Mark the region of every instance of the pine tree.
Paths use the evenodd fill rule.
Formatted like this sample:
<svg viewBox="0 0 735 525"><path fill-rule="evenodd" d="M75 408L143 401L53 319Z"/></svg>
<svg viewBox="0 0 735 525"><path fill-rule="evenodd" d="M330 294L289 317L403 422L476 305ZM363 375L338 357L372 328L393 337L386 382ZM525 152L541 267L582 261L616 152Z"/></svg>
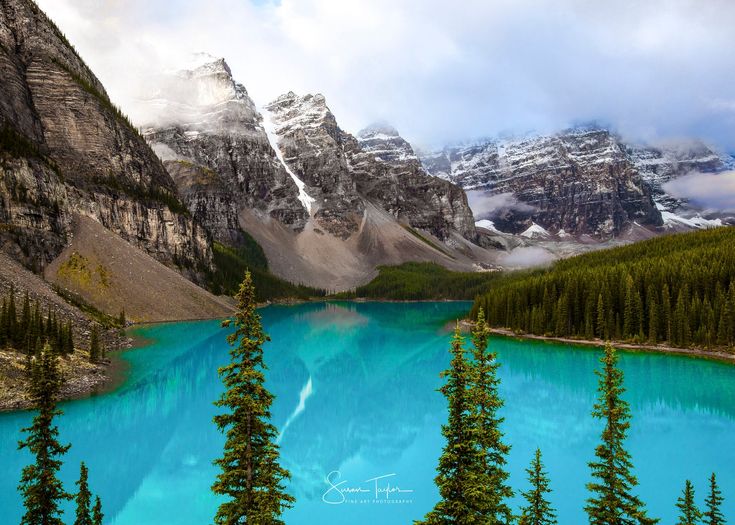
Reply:
<svg viewBox="0 0 735 525"><path fill-rule="evenodd" d="M703 516L697 507L694 500L694 489L692 483L686 479L684 491L677 501L676 505L680 512L679 519L676 525L696 525Z"/></svg>
<svg viewBox="0 0 735 525"><path fill-rule="evenodd" d="M601 339L608 337L607 332L607 318L605 310L605 305L602 293L598 294L597 307L597 317L596 328L597 336Z"/></svg>
<svg viewBox="0 0 735 525"><path fill-rule="evenodd" d="M589 525L650 525L658 521L647 516L643 502L636 496L632 494L632 490L637 484L637 479L632 473L633 465L629 454L623 446L630 424L630 410L627 402L621 397L624 392L622 371L617 368L618 357L612 346L607 344L601 362L603 371L595 371L599 378L599 397L591 415L604 421L605 427L601 436L602 442L596 449L597 460L589 463L594 480L586 486L593 496L588 499L585 509L589 517Z"/></svg>
<svg viewBox="0 0 735 525"><path fill-rule="evenodd" d="M17 341L18 337L17 330L17 314L14 296L14 287L11 286L7 310L6 327L6 331L8 335L8 338L13 346Z"/></svg>
<svg viewBox="0 0 735 525"><path fill-rule="evenodd" d="M451 344L452 359L449 368L440 375L448 380L439 390L448 399L448 423L442 426L442 434L446 440L446 444L439 459L435 481L439 489L441 499L427 515L423 523L430 524L453 523L474 523L477 518L469 505L468 492L478 498L483 487L478 487L473 475L476 471L477 462L481 456L473 445L472 424L469 413L470 403L468 392L470 365L465 355L464 340L457 325Z"/></svg>
<svg viewBox="0 0 735 525"><path fill-rule="evenodd" d="M126 316L125 311L126 310L122 309L119 315L118 322L120 324L121 328L125 328L126 326Z"/></svg>
<svg viewBox="0 0 735 525"><path fill-rule="evenodd" d="M556 514L546 496L551 492L549 479L546 473L543 469L543 464L541 460L541 450L537 449L530 466L527 470L529 482L531 485L531 490L521 493L528 504L521 508L521 515L519 519L519 525L554 525L557 523Z"/></svg>
<svg viewBox="0 0 735 525"><path fill-rule="evenodd" d="M38 413L34 418L31 426L21 430L28 435L25 440L19 442L19 449L27 448L35 457L35 463L27 466L23 469L18 490L22 494L26 511L21 520L21 525L63 525L59 505L61 501L71 499L70 495L64 491L62 484L57 475L62 463L59 458L68 451L70 445L61 445L58 440L58 428L53 425L53 418L62 413L56 407L56 401L62 382L56 356L52 354L51 350L47 344L38 357L34 359L31 370L30 394Z"/></svg>
<svg viewBox="0 0 735 525"><path fill-rule="evenodd" d="M98 328L95 324L91 329L90 341L89 358L90 362L95 363L99 362L101 358L101 353Z"/></svg>
<svg viewBox="0 0 735 525"><path fill-rule="evenodd" d="M279 450L276 444L277 430L270 422L270 408L274 397L265 387L263 352L262 347L270 338L263 332L259 315L256 310L255 292L251 275L248 270L236 296L237 306L234 323L236 330L229 336L231 363L217 370L227 390L214 405L228 411L214 417L215 424L226 436L223 456L213 462L222 470L211 489L216 494L230 498L220 505L215 516L215 523L223 525L246 523L254 525L284 523L280 518L283 511L291 506L295 499L285 492L284 481L290 478L290 473L279 465Z"/></svg>
<svg viewBox="0 0 735 525"><path fill-rule="evenodd" d="M723 498L720 490L717 484L716 477L713 472L710 478L710 490L709 494L705 500L706 510L703 515L705 525L724 525L726 521L721 511L721 506L723 502Z"/></svg>
<svg viewBox="0 0 735 525"><path fill-rule="evenodd" d="M98 495L95 499L95 503L92 510L92 525L102 525L104 515L102 511L102 507L100 499Z"/></svg>
<svg viewBox="0 0 735 525"><path fill-rule="evenodd" d="M658 339L658 310L655 300L651 298L649 304L649 323L648 338L649 342L655 344Z"/></svg>
<svg viewBox="0 0 735 525"><path fill-rule="evenodd" d="M499 364L496 359L496 354L487 350L490 331L485 320L484 311L480 308L472 334L473 346L473 361L469 365L469 382L468 397L470 417L470 424L474 427L467 439L475 441L477 450L480 454L475 463L474 481L480 489L480 494L464 502L476 508L483 524L501 524L511 522L512 514L506 500L513 497L513 491L507 484L509 474L505 468L510 447L502 442L503 434L500 428L504 419L497 414L504 404L499 393L500 380L497 375Z"/></svg>
<svg viewBox="0 0 735 525"><path fill-rule="evenodd" d="M88 470L83 461L80 466L80 475L79 479L76 483L78 487L78 491L75 498L76 506L76 518L73 525L93 525L92 518L90 513L91 495L88 485Z"/></svg>

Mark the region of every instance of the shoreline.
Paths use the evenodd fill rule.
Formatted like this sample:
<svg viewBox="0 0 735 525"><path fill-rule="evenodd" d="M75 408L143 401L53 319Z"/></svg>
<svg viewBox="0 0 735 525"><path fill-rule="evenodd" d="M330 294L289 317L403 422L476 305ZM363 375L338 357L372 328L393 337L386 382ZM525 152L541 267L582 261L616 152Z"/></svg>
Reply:
<svg viewBox="0 0 735 525"><path fill-rule="evenodd" d="M175 320L140 322L130 323L126 328L124 344L108 354L108 363L103 367L98 367L92 372L77 376L65 385L65 390L58 403L83 399L112 392L123 384L130 366L122 357L122 353L129 350L143 347L152 342L144 337L129 334L129 329L167 323L176 323L221 320L226 318L218 316ZM684 356L714 360L735 365L735 353L718 350L713 351L695 348L680 348L663 345L638 344L615 341L609 341L614 347L629 352L644 352ZM578 339L567 337L544 336L532 334L517 333L512 330L503 328L490 328L492 335L520 340L532 340L597 348L604 347L606 341L599 339ZM377 302L381 303L472 302L468 300L400 300L359 298L345 299L334 299L321 298L313 300L285 301L258 303L258 309L273 305L282 306L294 306L310 303L350 302L361 303ZM14 399L0 406L0 413L30 410L32 406L24 399ZM471 324L467 319L459 321L462 332L471 331ZM444 326L451 330L455 320Z"/></svg>
<svg viewBox="0 0 735 525"><path fill-rule="evenodd" d="M643 352L685 356L697 358L702 358L719 361L735 365L735 354L722 351L711 351L693 348L680 348L663 345L637 344L614 341L609 341L614 348L630 352ZM491 328L491 334L521 340L534 340L590 347L604 347L607 341L599 339L577 339L565 337L542 336L533 334L519 334L509 329ZM469 328L469 323L463 320L462 324L463 330Z"/></svg>

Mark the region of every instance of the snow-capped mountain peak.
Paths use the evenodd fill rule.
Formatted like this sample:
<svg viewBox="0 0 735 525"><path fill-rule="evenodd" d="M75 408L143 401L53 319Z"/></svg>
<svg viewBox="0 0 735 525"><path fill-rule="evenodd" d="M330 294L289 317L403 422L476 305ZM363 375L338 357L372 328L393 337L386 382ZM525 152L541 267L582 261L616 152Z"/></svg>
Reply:
<svg viewBox="0 0 735 525"><path fill-rule="evenodd" d="M367 152L375 156L375 158L383 162L409 162L413 161L418 162L418 158L410 144L400 136L399 132L390 124L383 122L379 122L371 125L361 130L357 135L357 139L362 149Z"/></svg>

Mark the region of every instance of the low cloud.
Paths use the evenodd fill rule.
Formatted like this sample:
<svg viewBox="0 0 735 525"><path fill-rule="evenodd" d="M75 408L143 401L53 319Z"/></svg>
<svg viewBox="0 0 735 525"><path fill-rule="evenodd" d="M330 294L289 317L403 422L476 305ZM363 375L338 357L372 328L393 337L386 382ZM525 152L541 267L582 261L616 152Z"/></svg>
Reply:
<svg viewBox="0 0 735 525"><path fill-rule="evenodd" d="M723 211L735 211L735 171L728 171L719 173L694 173L669 181L662 186L665 191L676 198L685 199L705 209Z"/></svg>
<svg viewBox="0 0 735 525"><path fill-rule="evenodd" d="M519 247L506 254L502 255L498 261L502 266L516 269L550 265L556 258L554 254L540 247Z"/></svg>
<svg viewBox="0 0 735 525"><path fill-rule="evenodd" d="M467 192L469 206L472 210L476 220L494 217L500 214L511 210L525 213L529 213L535 210L535 208L527 204L520 201L510 192L498 194L490 194L484 191L478 190L472 190Z"/></svg>

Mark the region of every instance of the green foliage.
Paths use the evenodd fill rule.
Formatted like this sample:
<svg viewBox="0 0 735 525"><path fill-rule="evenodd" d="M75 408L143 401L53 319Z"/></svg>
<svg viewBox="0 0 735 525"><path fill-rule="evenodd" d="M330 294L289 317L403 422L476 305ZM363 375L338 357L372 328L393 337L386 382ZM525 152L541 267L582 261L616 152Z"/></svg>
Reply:
<svg viewBox="0 0 735 525"><path fill-rule="evenodd" d="M60 502L71 499L71 495L65 492L57 475L62 463L60 459L69 449L69 445L61 445L58 440L58 429L53 423L53 419L62 413L56 407L56 401L62 382L56 356L47 344L32 362L30 392L33 403L38 411L30 426L21 430L28 435L19 444L20 449L26 448L36 458L34 463L24 467L18 489L22 496L26 511L21 520L21 525L62 525Z"/></svg>
<svg viewBox="0 0 735 525"><path fill-rule="evenodd" d="M31 356L39 353L43 345L48 343L53 353L57 355L70 355L74 350L73 330L71 321L64 322L58 318L55 312L50 310L44 316L37 300L32 307L27 292L24 296L20 312L16 309L15 290L11 288L8 296L4 298L0 307L0 347L11 348Z"/></svg>
<svg viewBox="0 0 735 525"><path fill-rule="evenodd" d="M546 498L551 491L548 477L543 468L540 449L537 449L530 466L526 471L531 488L522 494L527 503L521 510L521 514L519 518L519 525L555 525L557 522L555 512Z"/></svg>
<svg viewBox="0 0 735 525"><path fill-rule="evenodd" d="M442 426L442 433L447 442L439 459L436 481L441 499L427 515L423 523L430 524L460 523L497 525L510 523L513 517L505 499L513 497L513 492L507 484L508 474L505 470L506 458L510 448L502 442L503 435L500 429L503 420L497 413L503 404L498 392L499 380L496 374L498 365L494 353L486 351L489 331L481 316L473 332L473 360L468 359L464 346L464 340L457 326L451 345L452 358L449 369L441 373L447 380L440 390L448 400L449 407L447 424Z"/></svg>
<svg viewBox="0 0 735 525"><path fill-rule="evenodd" d="M598 399L594 406L592 416L603 421L605 425L601 437L602 442L595 450L596 460L589 463L593 479L587 486L592 495L587 501L586 511L589 517L589 525L652 525L658 521L647 516L643 502L631 492L637 484L637 478L632 474L633 466L629 453L624 449L624 444L630 424L630 409L628 403L621 397L625 390L623 386L623 373L617 366L618 357L613 347L608 343L601 361L603 371L595 371L599 378Z"/></svg>
<svg viewBox="0 0 735 525"><path fill-rule="evenodd" d="M234 320L235 330L227 339L232 347L230 351L231 363L217 370L227 390L214 405L226 411L213 417L217 428L227 436L223 456L214 461L221 471L212 487L213 493L228 497L217 509L215 523L222 525L245 523L256 525L274 525L284 523L280 518L283 511L293 505L294 498L285 492L284 482L291 478L289 472L279 465L279 449L276 443L277 429L270 422L270 408L274 397L265 387L263 351L262 346L270 339L263 331L259 315L256 309L256 298L251 274L247 272L236 297L237 309Z"/></svg>
<svg viewBox="0 0 735 525"><path fill-rule="evenodd" d="M58 286L54 286L54 291L67 302L79 309L89 317L95 320L105 328L124 328L125 326L120 324L121 318L108 315L88 303L80 296L71 292L64 288Z"/></svg>
<svg viewBox="0 0 735 525"><path fill-rule="evenodd" d="M104 515L102 511L102 507L100 499L98 495L95 499L95 503L92 510L92 521L93 525L102 525L103 521Z"/></svg>
<svg viewBox="0 0 735 525"><path fill-rule="evenodd" d="M213 245L214 264L216 269L209 277L209 288L216 294L234 295L237 291L243 274L249 270L256 288L256 297L258 301L262 301L280 298L289 298L308 299L314 297L321 297L325 295L324 291L302 285L294 284L272 275L268 270L267 259L260 245L247 233L243 232L245 240L240 247L234 248L215 241Z"/></svg>
<svg viewBox="0 0 735 525"><path fill-rule="evenodd" d="M473 349L470 364L468 399L470 406L470 421L474 443L480 455L474 466L474 474L477 485L483 489L470 500L470 504L475 506L483 524L504 524L512 521L512 513L505 500L513 497L513 491L507 484L509 473L505 470L510 446L504 443L501 428L504 419L498 415L504 404L499 392L500 382L498 371L500 365L494 352L488 350L488 342L490 331L484 319L484 312L480 310L472 332Z"/></svg>
<svg viewBox="0 0 735 525"><path fill-rule="evenodd" d="M676 506L679 510L679 517L677 525L697 525L702 516L702 515L695 503L694 496L694 489L690 480L686 480L684 489L681 496L678 498Z"/></svg>
<svg viewBox="0 0 735 525"><path fill-rule="evenodd" d="M14 129L9 124L5 123L0 128L0 151L5 152L16 158L41 158L41 155L36 145Z"/></svg>
<svg viewBox="0 0 735 525"><path fill-rule="evenodd" d="M723 514L722 515L721 507L724 500L722 496L716 480L716 476L713 472L710 478L710 490L705 502L706 509L703 515L705 525L724 525L726 521Z"/></svg>
<svg viewBox="0 0 735 525"><path fill-rule="evenodd" d="M473 315L483 306L492 325L530 334L570 337L611 339L653 343L666 342L672 346L731 347L735 344L735 228L718 228L705 231L661 237L623 247L589 253L557 262L551 269L510 273L491 282L487 292L475 301Z"/></svg>
<svg viewBox="0 0 735 525"><path fill-rule="evenodd" d="M92 327L90 338L89 358L90 362L95 363L100 362L104 355L104 353L100 343L99 336L99 332L96 325Z"/></svg>
<svg viewBox="0 0 735 525"><path fill-rule="evenodd" d="M76 515L74 525L93 525L91 513L91 495L88 484L88 470L83 461L80 466L80 476L78 481L76 482L78 489L75 499L76 505Z"/></svg>
<svg viewBox="0 0 735 525"><path fill-rule="evenodd" d="M487 290L492 282L500 275L496 272L453 272L435 263L423 262L410 262L395 266L379 266L379 275L369 283L357 288L353 292L337 294L336 297L350 298L355 297L378 299L403 300L457 299L473 299L479 294Z"/></svg>
<svg viewBox="0 0 735 525"><path fill-rule="evenodd" d="M427 515L424 522L428 525L448 523L475 523L476 518L470 506L470 497L477 494L477 480L473 478L473 465L479 459L479 455L474 448L471 433L472 424L470 412L470 402L468 398L468 388L470 381L470 365L465 354L464 340L457 326L451 345L452 360L449 368L440 374L447 381L439 390L448 400L448 420L441 430L446 442L439 460L435 482L439 489L441 499Z"/></svg>

